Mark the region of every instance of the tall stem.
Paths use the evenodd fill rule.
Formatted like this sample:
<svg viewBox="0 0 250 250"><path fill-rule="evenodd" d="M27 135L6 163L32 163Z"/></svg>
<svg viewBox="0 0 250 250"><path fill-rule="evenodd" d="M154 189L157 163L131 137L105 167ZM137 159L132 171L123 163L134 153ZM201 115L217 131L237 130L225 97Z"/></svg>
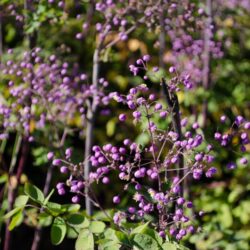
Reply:
<svg viewBox="0 0 250 250"><path fill-rule="evenodd" d="M173 127L178 136L178 140L182 140L183 137L181 129L181 121L180 116L179 103L177 95L174 93L170 92L169 87L163 78L162 79L161 83L162 83L163 90L166 100L167 103L171 111L172 121ZM178 154L178 169L177 174L180 179L184 176L184 171L186 170L183 170L184 166L184 159L182 150L180 150ZM181 191L181 195L183 195L184 188L182 187Z"/></svg>
<svg viewBox="0 0 250 250"><path fill-rule="evenodd" d="M38 226L35 231L33 240L31 250L37 250L39 247L41 241L42 235L42 227ZM47 196L49 192L50 185L52 180L53 170L53 166L50 166L47 172L46 178L43 190L44 195Z"/></svg>
<svg viewBox="0 0 250 250"><path fill-rule="evenodd" d="M91 164L89 160L88 161L90 154L91 156L91 151L93 144L93 133L95 122L95 117L97 108L97 104L96 100L98 93L99 84L98 83L99 74L100 62L100 56L101 44L103 43L100 43L95 50L93 58L93 66L92 79L92 83L94 88L93 99L91 104L89 105L86 118L87 118L86 130L85 151L85 156L84 175L84 179L88 181ZM91 201L89 197L89 188L87 184L85 187L85 205L87 214L91 215L92 213L92 208Z"/></svg>
<svg viewBox="0 0 250 250"><path fill-rule="evenodd" d="M3 28L2 21L2 12L0 12L0 61L1 63L3 52L3 41L2 26ZM1 5L0 7L1 9Z"/></svg>
<svg viewBox="0 0 250 250"><path fill-rule="evenodd" d="M164 13L165 9L162 9L162 12L160 14L160 27L161 31L160 29L159 40L159 65L163 70L165 65L164 62L164 53L166 48L166 44L165 40L166 36L165 32Z"/></svg>
<svg viewBox="0 0 250 250"><path fill-rule="evenodd" d="M207 16L206 25L204 33L204 45L203 64L203 74L202 85L206 91L207 90L208 90L210 86L211 80L211 60L210 43L212 35L211 27L212 23L212 0L206 0L206 8ZM208 106L207 100L204 100L202 108L202 112L203 116L202 126L204 127L206 122L207 116L207 104Z"/></svg>

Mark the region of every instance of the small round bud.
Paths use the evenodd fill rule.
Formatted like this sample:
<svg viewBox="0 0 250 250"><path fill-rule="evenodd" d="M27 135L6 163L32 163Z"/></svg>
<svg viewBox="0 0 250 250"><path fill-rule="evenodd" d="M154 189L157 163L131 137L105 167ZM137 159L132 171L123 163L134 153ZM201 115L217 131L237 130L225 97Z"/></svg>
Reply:
<svg viewBox="0 0 250 250"><path fill-rule="evenodd" d="M117 204L120 203L120 200L119 196L114 196L113 199L113 203Z"/></svg>

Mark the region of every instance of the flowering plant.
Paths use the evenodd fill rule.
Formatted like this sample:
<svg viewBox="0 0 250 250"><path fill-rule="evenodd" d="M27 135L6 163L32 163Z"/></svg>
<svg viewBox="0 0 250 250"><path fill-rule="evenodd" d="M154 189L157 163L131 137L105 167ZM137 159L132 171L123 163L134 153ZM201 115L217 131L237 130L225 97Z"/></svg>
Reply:
<svg viewBox="0 0 250 250"><path fill-rule="evenodd" d="M208 97L212 89L212 71L211 61L223 57L222 44L216 36L211 1L207 0L205 8L191 1L178 2L174 1L94 1L72 4L62 1L33 1L26 0L24 11L19 3L11 4L5 1L3 7L7 10L6 15L15 16L18 24L24 29L29 46L25 52L9 49L3 53L1 45L0 55L4 54L0 65L3 94L0 100L0 121L1 157L10 156L9 148L13 149L9 167L4 166L3 180L6 190L3 194L9 204L3 208L6 225L4 250L10 250L10 232L22 223L35 228L32 250L38 249L43 227L50 226L51 243L58 246L66 237L75 239L76 250L105 249L188 249L183 245L190 235L200 235L202 228L199 222L207 212L196 208L194 199L190 193L193 186L204 183L223 171L232 171L237 165L248 166L248 151L250 122L238 113L235 117L220 112L218 123L209 130L206 123L210 110ZM92 61L82 72L78 63L69 62L62 56L71 49L62 43L56 53L49 53L39 45L39 32L47 25L72 25L75 40L69 42L89 45ZM130 81L132 86L125 92L117 87L109 75L115 74L104 68L115 50L128 44L129 48L139 45L141 56L137 59L131 58L116 79ZM29 182L25 173L30 156L36 159L32 165L47 166L43 190ZM159 58L146 53L142 37L130 41L133 32L149 30L150 43L154 39L153 47L159 49ZM186 97L202 90L201 106L195 106L197 100L193 100L188 107L184 105ZM234 160L219 165L221 147L234 156ZM113 138L107 138L103 127L111 125ZM74 30L75 22L81 22L81 30ZM85 149L79 154L78 142ZM171 56L166 52L168 44L171 49ZM8 146L16 136L13 148ZM247 9L244 0L240 7ZM114 60L122 61L120 54ZM106 116L110 119L106 126ZM95 37L89 42L92 33ZM218 11L224 11L222 6ZM82 16L81 11L87 12Z"/></svg>

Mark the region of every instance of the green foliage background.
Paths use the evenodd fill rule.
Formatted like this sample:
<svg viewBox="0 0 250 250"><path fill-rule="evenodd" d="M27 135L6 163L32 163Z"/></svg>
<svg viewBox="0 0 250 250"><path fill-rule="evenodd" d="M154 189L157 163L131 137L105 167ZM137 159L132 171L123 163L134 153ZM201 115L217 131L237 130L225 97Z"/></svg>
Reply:
<svg viewBox="0 0 250 250"><path fill-rule="evenodd" d="M190 193L195 201L197 207L203 210L207 213L200 222L202 226L202 232L186 240L185 244L189 245L191 249L204 250L208 249L248 250L250 242L250 174L249 167L239 167L233 171L227 170L225 165L226 159L234 160L237 155L230 154L225 150L221 150L216 153L220 156L220 161L216 163L220 171L216 178L212 180L204 180L193 183ZM183 113L188 116L192 115L190 107L195 105L200 111L204 99L208 100L209 115L205 132L208 136L218 129L214 124L218 123L220 116L225 113L229 118L241 114L250 120L250 14L237 9L233 11L224 13L215 20L218 26L218 31L224 32L223 46L224 58L212 61L212 76L213 86L208 92L201 88L186 93L181 93L180 98ZM72 39L80 29L85 16L76 20L75 15L79 10L75 8L73 1L66 1L67 16L61 10L47 6L46 1L42 1L35 13L29 13L28 20L24 28L17 26L14 17L9 16L2 18L4 52L9 48L13 48L17 55L27 49L27 43L26 34L37 32L37 46L42 47L44 55L56 54L70 63L71 67L77 62L82 71L91 72L92 66L92 57L94 49L94 32L91 28L87 37L83 40ZM139 83L139 79L131 78L128 69L128 65L134 62L138 56L148 53L153 56L153 62L158 63L158 52L153 43L157 39L158 33L145 32L145 28L139 27L128 41L119 43L103 56L104 62L101 71L101 75L106 76L110 83L110 90L122 91L125 93L128 88ZM132 138L137 137L136 130L133 126L118 126L117 115L123 111L120 106L112 104L112 112L117 116L98 117L95 132L96 143L103 144L108 142L119 143L127 133ZM33 150L29 156L30 160L25 173L22 177L22 183L29 181L40 187L43 185L46 169L49 165L45 156L49 150L49 142L44 138L42 143L38 142L34 144ZM22 225L14 230L15 238L21 242L22 237L27 237L27 241L24 246L30 244L32 228L38 224L35 212L30 209L29 220L26 219ZM111 207L112 194L120 191L119 183L111 183L113 185L97 188L98 197L103 197L102 202L103 206L108 209ZM65 147L71 146L75 147L74 156L74 161L83 160L83 142L73 133L66 142ZM8 179L1 160L0 184L3 188ZM15 135L11 135L11 139L7 144L5 155L6 160L10 156ZM53 201L66 204L70 202L70 197L62 198L53 193ZM73 240L67 240L56 249L69 249L73 244ZM53 185L63 178L56 169L53 179ZM1 205L0 215L4 215L7 205L6 196ZM42 242L42 249L54 249L47 240ZM1 96L5 93L6 84L0 82ZM48 226L51 222L49 218L43 218L43 224ZM0 219L1 235L3 235L3 227L4 219ZM86 13L86 4L79 8L81 12ZM149 138L140 137L136 139L143 143ZM249 159L250 146L247 144L247 155ZM7 60L6 52L0 60ZM170 46L168 46L166 53L171 53ZM49 233L49 228L45 232L44 239ZM154 89L160 88L156 82ZM126 198L121 205L126 206ZM23 219L16 217L17 223ZM55 239L56 245L60 239ZM19 190L22 194L23 186ZM78 123L72 120L72 124ZM60 224L61 230L64 230Z"/></svg>

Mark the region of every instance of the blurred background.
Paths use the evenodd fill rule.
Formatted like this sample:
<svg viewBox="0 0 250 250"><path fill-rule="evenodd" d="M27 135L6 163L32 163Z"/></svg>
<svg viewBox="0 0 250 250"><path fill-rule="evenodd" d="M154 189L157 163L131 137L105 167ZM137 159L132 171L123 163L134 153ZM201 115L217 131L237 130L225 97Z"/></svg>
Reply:
<svg viewBox="0 0 250 250"><path fill-rule="evenodd" d="M201 121L200 113L206 99L208 112L205 124L205 135L210 136L219 129L223 129L223 123L218 126L221 115L226 114L230 121L235 115L241 115L250 120L250 1L233 1L213 0L213 10L214 40L220 44L223 55L211 58L210 72L211 84L207 89L196 78L194 90L182 91L178 95L182 113L196 121ZM0 50L1 62L8 59L7 50L11 48L17 56L21 54L28 49L28 37L31 33L36 36L35 46L41 48L45 57L55 53L59 58L68 63L71 70L79 70L91 76L92 64L92 59L95 47L95 32L94 24L103 18L99 13L93 15L88 33L83 39L76 39L76 34L82 30L82 25L87 19L89 4L84 1L67 0L63 8L58 8L57 4L49 4L45 1L41 1L33 12L28 14L30 19L25 25L15 17L24 15L22 1L12 1L0 0ZM197 208L207 212L200 222L202 229L200 233L185 240L191 249L204 250L218 250L222 249L231 250L250 250L250 175L249 166L239 166L233 171L227 169L226 164L229 160L235 161L239 156L230 153L222 148L218 149L218 154L220 161L216 162L219 172L214 179L197 181L192 183L189 192ZM171 35L165 34L165 47L160 50L159 31L155 29L149 30L143 25L138 27L126 41L119 42L107 52L106 59L102 64L100 75L108 80L110 84L107 91L119 91L125 93L132 86L138 84L142 80L133 77L129 71L128 66L136 61L141 55L150 54L152 58L152 65L163 63L163 72L168 70L169 66L180 61L187 67L191 56L179 56L174 48ZM115 144L121 142L126 134L140 142L148 138L137 138L137 129L133 126L118 126L118 114L124 111L122 106L113 103L97 118L95 130L95 143L102 145L108 142ZM21 178L20 193L22 192L22 184L28 180L42 189L49 164L46 158L49 146L49 141L45 137L40 141L34 141L28 156L27 166ZM0 218L6 211L8 204L5 190L8 180L8 167L15 138L15 133L11 134L0 160ZM30 220L26 220L17 228L13 232L13 249L29 249L33 238L33 230L36 225L35 216L32 222L32 210ZM70 146L74 148L74 162L82 161L84 157L83 136L72 132L65 142L65 147ZM112 184L96 190L104 207L108 209L112 206L112 198L115 193L119 193L120 188L119 183L112 182ZM56 247L52 246L49 240L49 228L45 228L40 249L73 249L74 240L68 238L60 245ZM64 178L55 168L52 181L51 188ZM71 198L66 196L62 198L54 193L53 201L65 203L70 202ZM5 227L4 220L0 219L1 244L2 246ZM0 92L3 97L7 87L0 76ZM203 37L199 30L194 29L189 33L194 37ZM70 125L73 129L78 126L77 117L70 121ZM206 4L199 1L191 1L206 8ZM246 148L246 155L249 160L250 144ZM39 131L34 130L35 135L39 137ZM151 88L157 90L157 84ZM121 205L126 205L126 199Z"/></svg>

